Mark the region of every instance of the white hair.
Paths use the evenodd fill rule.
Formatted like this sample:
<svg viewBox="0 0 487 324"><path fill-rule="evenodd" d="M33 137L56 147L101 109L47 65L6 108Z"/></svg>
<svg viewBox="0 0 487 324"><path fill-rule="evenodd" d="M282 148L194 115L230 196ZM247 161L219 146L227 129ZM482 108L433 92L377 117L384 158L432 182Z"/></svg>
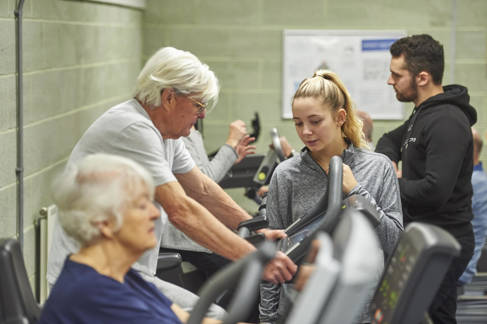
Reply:
<svg viewBox="0 0 487 324"><path fill-rule="evenodd" d="M218 81L214 73L194 55L188 51L184 51L171 47L164 47L159 50L148 60L138 76L136 83L135 97L141 102L152 108L160 106L161 100L161 93L163 89L172 88L177 92L187 95L194 94L198 96L201 101L208 104L208 110L215 106L218 98L219 90L219 86Z"/></svg>
<svg viewBox="0 0 487 324"><path fill-rule="evenodd" d="M76 240L83 246L89 245L102 237L97 223L109 220L115 220L115 230L119 229L123 221L123 213L127 204L132 202L145 186L148 190L151 199L153 199L154 185L151 175L140 165L129 159L119 156L100 153L86 156L78 163L71 165L59 176L55 180L53 184L53 198L59 209L59 220L65 232Z"/></svg>

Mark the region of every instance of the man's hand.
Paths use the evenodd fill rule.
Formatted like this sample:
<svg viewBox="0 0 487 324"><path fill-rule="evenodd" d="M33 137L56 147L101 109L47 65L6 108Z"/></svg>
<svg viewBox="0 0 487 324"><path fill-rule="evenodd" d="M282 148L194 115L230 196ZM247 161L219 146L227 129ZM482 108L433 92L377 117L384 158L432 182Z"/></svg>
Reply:
<svg viewBox="0 0 487 324"><path fill-rule="evenodd" d="M225 143L229 145L233 148L235 149L243 137L247 134L245 122L241 120L237 120L232 122L229 126L229 133L227 139Z"/></svg>
<svg viewBox="0 0 487 324"><path fill-rule="evenodd" d="M278 251L274 259L270 261L267 265L264 270L263 279L271 282L275 284L282 283L291 280L293 276L297 271L297 267L285 254L280 251Z"/></svg>
<svg viewBox="0 0 487 324"><path fill-rule="evenodd" d="M396 162L392 161L392 164L396 173L397 177L398 178L402 178L402 170L399 169Z"/></svg>
<svg viewBox="0 0 487 324"><path fill-rule="evenodd" d="M264 234L266 239L269 240L273 241L285 238L288 235L286 235L284 230L278 230L264 229L260 229L255 232Z"/></svg>
<svg viewBox="0 0 487 324"><path fill-rule="evenodd" d="M256 140L255 139L254 137L250 137L250 135L244 135L238 143L235 148L235 150L238 156L237 161L236 159L235 164L239 163L242 159L244 159L247 155L255 153L256 147L255 145L248 145Z"/></svg>

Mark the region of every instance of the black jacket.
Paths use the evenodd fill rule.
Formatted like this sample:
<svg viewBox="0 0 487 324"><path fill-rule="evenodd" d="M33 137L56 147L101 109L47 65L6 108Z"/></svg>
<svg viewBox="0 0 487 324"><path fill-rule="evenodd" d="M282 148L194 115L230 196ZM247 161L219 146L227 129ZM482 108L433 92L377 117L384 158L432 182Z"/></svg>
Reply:
<svg viewBox="0 0 487 324"><path fill-rule="evenodd" d="M475 109L469 104L469 96L466 88L458 85L444 86L444 93L428 98L419 107L415 107L413 113L405 123L396 129L383 135L377 144L376 151L385 154L394 162L402 161L402 178L399 180L405 225L412 221L421 221L449 228L468 223L472 219L471 202L472 193L471 178L473 163L473 142L470 126L476 122L477 116ZM412 124L412 129L408 131L409 124Z"/></svg>

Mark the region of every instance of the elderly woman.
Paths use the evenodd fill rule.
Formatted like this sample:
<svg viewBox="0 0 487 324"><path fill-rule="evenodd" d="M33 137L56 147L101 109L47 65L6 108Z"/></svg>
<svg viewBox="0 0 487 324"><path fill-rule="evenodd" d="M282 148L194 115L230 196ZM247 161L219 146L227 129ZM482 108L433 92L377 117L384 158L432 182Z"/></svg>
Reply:
<svg viewBox="0 0 487 324"><path fill-rule="evenodd" d="M154 185L151 177L146 170L131 160L118 156L103 154L95 154L86 157L65 172L54 184L54 199L59 208L59 220L66 233L80 243L81 248L77 253L71 254L66 258L62 271L43 309L39 324L72 323L179 323L188 319L188 313L173 303L152 284L143 280L137 272L130 268L143 253L158 244L154 232L154 222L160 215L153 203ZM217 322L206 318L206 323Z"/></svg>

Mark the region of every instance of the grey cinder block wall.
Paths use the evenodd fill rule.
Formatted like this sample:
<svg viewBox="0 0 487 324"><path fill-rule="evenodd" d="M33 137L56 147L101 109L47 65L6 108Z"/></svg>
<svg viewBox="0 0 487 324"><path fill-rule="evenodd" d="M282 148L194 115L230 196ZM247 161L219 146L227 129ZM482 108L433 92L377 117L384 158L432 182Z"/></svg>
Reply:
<svg viewBox="0 0 487 324"><path fill-rule="evenodd" d="M408 34L430 33L445 45L446 59L445 83L449 83L451 67L455 70L455 82L467 85L474 105L478 110L479 121L476 126L483 134L487 129L487 116L484 111L487 104L487 0L423 0L397 1L375 0L310 0L298 2L286 0L146 0L146 10L82 1L50 0L24 0L24 31L25 191L25 258L30 278L34 278L34 239L33 220L40 208L50 204L50 183L54 174L61 170L74 144L91 122L112 105L131 96L135 79L145 59L161 46L172 46L193 52L213 69L221 82L222 90L218 105L205 120L205 143L208 151L215 150L227 135L229 122L239 118L249 123L255 111L259 111L263 127L262 138L258 143L258 153L266 153L268 144L268 133L271 127L277 127L296 149L302 146L290 120L281 120L282 29L384 29L405 30ZM16 231L16 181L15 177L16 155L15 36L14 12L16 0L0 0L0 197L0 237L14 236ZM243 196L243 190L229 190L230 195L250 211L256 210L256 205ZM374 138L397 125L400 121L375 121ZM409 114L413 106L407 105L405 115ZM455 45L455 60L450 56ZM452 31L457 43L452 45Z"/></svg>
<svg viewBox="0 0 487 324"><path fill-rule="evenodd" d="M34 277L35 241L33 220L41 207L51 204L50 185L53 177L63 166L77 140L96 117L112 105L131 96L133 84L142 63L142 28L143 12L127 8L76 1L50 0L25 0L23 28L24 92L24 159L25 166L24 243L24 257L31 283ZM14 12L16 0L0 0L0 97L2 101L0 112L0 237L10 237L16 234L16 92L15 63L15 27Z"/></svg>
<svg viewBox="0 0 487 324"><path fill-rule="evenodd" d="M204 121L205 140L206 148L210 152L218 148L227 134L228 124L235 119L241 119L249 123L255 111L259 111L263 123L262 138L258 143L258 152L265 153L268 148L269 129L276 126L295 148L301 148L302 144L296 134L292 121L281 119L282 43L282 30L287 29L338 29L405 30L408 34L429 33L444 45L446 60L444 84L448 84L453 80L468 87L472 102L478 111L478 122L475 127L484 134L487 127L487 64L487 28L487 0L413 0L409 1L361 0L308 0L299 2L290 0L196 0L188 1L156 0L149 1L144 20L144 33L143 54L145 59L161 46L173 46L191 51L197 55L215 71L221 83L222 90L219 103ZM397 126L401 121L374 121L374 142L383 133ZM233 189L228 191L234 199L251 211L256 209L255 204L243 196L243 190ZM414 106L406 103L404 115L408 116ZM483 150L483 157L487 158L487 150ZM451 57L454 49L455 57Z"/></svg>

